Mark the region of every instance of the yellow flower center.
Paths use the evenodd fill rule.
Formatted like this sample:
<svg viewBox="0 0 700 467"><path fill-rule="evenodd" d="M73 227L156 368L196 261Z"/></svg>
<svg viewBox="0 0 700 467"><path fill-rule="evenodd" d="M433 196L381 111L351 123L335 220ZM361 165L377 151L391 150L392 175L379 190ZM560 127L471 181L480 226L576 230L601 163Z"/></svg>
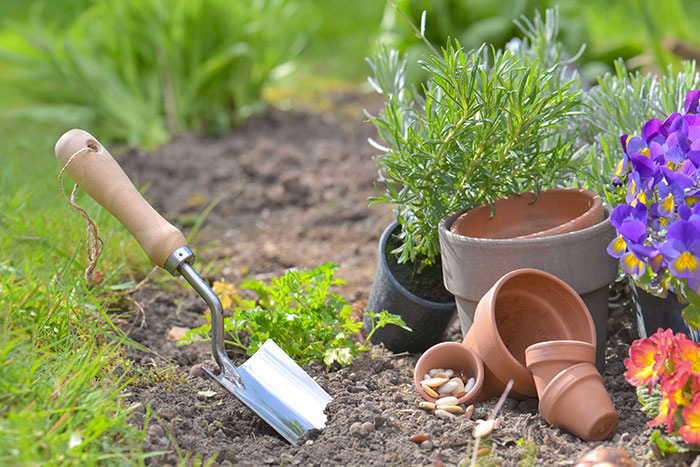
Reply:
<svg viewBox="0 0 700 467"><path fill-rule="evenodd" d="M696 270L698 266L698 261L691 253L686 251L681 254L676 260L676 264L678 269L685 270L691 272Z"/></svg>

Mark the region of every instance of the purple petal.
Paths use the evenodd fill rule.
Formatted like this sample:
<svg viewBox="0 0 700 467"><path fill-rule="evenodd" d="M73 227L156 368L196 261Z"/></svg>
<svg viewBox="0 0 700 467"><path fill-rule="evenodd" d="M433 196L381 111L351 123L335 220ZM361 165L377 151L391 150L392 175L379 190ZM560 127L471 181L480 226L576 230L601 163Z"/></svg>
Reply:
<svg viewBox="0 0 700 467"><path fill-rule="evenodd" d="M639 153L646 148L646 144L644 142L641 138L637 136L633 136L628 140L626 147L626 153L629 155L636 153Z"/></svg>
<svg viewBox="0 0 700 467"><path fill-rule="evenodd" d="M665 161L675 164L682 164L685 159L685 153L678 147L671 147L666 151L665 156Z"/></svg>
<svg viewBox="0 0 700 467"><path fill-rule="evenodd" d="M621 235L618 235L610 242L606 249L609 255L615 258L621 258L623 254L627 251L626 247L626 243L624 239Z"/></svg>
<svg viewBox="0 0 700 467"><path fill-rule="evenodd" d="M678 242L686 249L693 245L698 238L698 231L696 227L692 222L679 220L679 221L674 222L669 226L666 237L669 240ZM675 249L677 245L673 244Z"/></svg>
<svg viewBox="0 0 700 467"><path fill-rule="evenodd" d="M685 100L684 107L685 113L696 113L700 102L700 90L692 90L687 93Z"/></svg>
<svg viewBox="0 0 700 467"><path fill-rule="evenodd" d="M660 132L663 136L668 137L669 133L670 133L669 128L675 121L675 120L681 116L678 112L674 112L667 117L662 124L661 129L660 127Z"/></svg>
<svg viewBox="0 0 700 467"><path fill-rule="evenodd" d="M685 114L687 115L683 115L683 119L685 120L689 127L699 127L700 125L700 115L694 114Z"/></svg>
<svg viewBox="0 0 700 467"><path fill-rule="evenodd" d="M646 238L646 224L636 220L629 220L622 223L622 225L617 229L618 233L622 235L626 238L635 243L639 243L643 242Z"/></svg>
<svg viewBox="0 0 700 467"><path fill-rule="evenodd" d="M660 130L662 123L660 120L654 118L647 121L642 128L641 134L642 139L649 145L652 139L660 134Z"/></svg>
<svg viewBox="0 0 700 467"><path fill-rule="evenodd" d="M664 166L661 170L662 170L663 174L669 185L673 184L677 184L681 190L689 187L693 185L693 181L690 176L680 172L676 172Z"/></svg>
<svg viewBox="0 0 700 467"><path fill-rule="evenodd" d="M692 213L692 209L687 206L688 205L682 204L678 206L678 214L681 220L683 220L687 221L690 217Z"/></svg>
<svg viewBox="0 0 700 467"><path fill-rule="evenodd" d="M664 157L665 153L664 147L660 144L654 141L650 143L650 159L658 164L665 161Z"/></svg>
<svg viewBox="0 0 700 467"><path fill-rule="evenodd" d="M700 145L698 145L698 149L689 151L686 154L687 159L688 159L693 162L696 167L700 165Z"/></svg>
<svg viewBox="0 0 700 467"><path fill-rule="evenodd" d="M620 262L622 270L626 273L632 275L640 276L644 274L645 264L631 252L628 252L621 257Z"/></svg>
<svg viewBox="0 0 700 467"><path fill-rule="evenodd" d="M684 134L681 130L670 133L666 140L666 145L670 148L676 147L681 149L685 153L690 149L690 145L687 138L687 130ZM681 118L677 120L682 120Z"/></svg>
<svg viewBox="0 0 700 467"><path fill-rule="evenodd" d="M624 221L631 215L632 211L632 206L626 204L622 204L615 207L612 212L610 216L610 221L611 225L617 229L621 226Z"/></svg>
<svg viewBox="0 0 700 467"><path fill-rule="evenodd" d="M625 134L620 136L620 141L624 152L627 153L627 142L630 137L630 136Z"/></svg>

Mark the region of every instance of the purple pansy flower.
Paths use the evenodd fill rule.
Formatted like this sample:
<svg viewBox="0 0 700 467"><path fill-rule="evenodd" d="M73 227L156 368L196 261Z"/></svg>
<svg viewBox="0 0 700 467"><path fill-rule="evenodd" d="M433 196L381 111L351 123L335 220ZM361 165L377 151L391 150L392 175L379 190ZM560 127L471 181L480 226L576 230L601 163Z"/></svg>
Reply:
<svg viewBox="0 0 700 467"><path fill-rule="evenodd" d="M666 236L666 241L658 244L658 249L663 256L671 273L678 278L700 278L700 232L696 224L690 221L677 220L669 226Z"/></svg>
<svg viewBox="0 0 700 467"><path fill-rule="evenodd" d="M681 286L678 293L691 289L700 294L700 188L700 89L687 93L683 113L674 112L662 120L655 118L650 119L641 127L641 136L622 135L620 141L624 153L615 170L613 185L618 196L624 196L626 204L620 204L611 212L610 221L618 234L607 247L608 254L619 259L622 270L644 284L651 284L656 287Z"/></svg>

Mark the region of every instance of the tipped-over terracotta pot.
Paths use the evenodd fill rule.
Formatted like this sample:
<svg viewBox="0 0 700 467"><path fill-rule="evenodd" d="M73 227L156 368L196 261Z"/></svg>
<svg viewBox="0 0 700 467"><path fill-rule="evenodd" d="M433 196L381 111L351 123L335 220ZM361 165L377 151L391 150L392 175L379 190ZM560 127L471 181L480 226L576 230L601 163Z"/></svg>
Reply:
<svg viewBox="0 0 700 467"><path fill-rule="evenodd" d="M478 303L473 324L462 342L477 352L483 361L485 378L482 392L478 400L485 400L501 394L510 379L515 380L510 396L517 398L538 396L531 372L526 368L525 349L539 342L555 340L578 340L596 345L596 333L591 315L579 295L563 281L548 273L534 269L519 269L502 276Z"/></svg>
<svg viewBox="0 0 700 467"><path fill-rule="evenodd" d="M577 231L597 224L604 219L604 211L602 201L599 195L593 191L574 188L555 188L541 191L537 197L531 192L504 197L493 202L495 213L492 217L492 207L488 204L484 204L468 211L459 216L450 227L451 232L468 237L498 239L518 239L542 237Z"/></svg>
<svg viewBox="0 0 700 467"><path fill-rule="evenodd" d="M563 370L578 363L588 363L595 364L596 352L596 346L588 342L569 340L554 340L541 342L530 346L525 350L526 366L532 373L539 398L546 386L555 376Z"/></svg>
<svg viewBox="0 0 700 467"><path fill-rule="evenodd" d="M484 379L484 368L481 360L476 352L459 342L442 342L431 347L423 353L417 362L414 371L414 385L419 394L426 400L434 403L437 399L426 393L421 383L425 375L432 369L438 368L454 370L457 375L461 370L467 375L475 378L475 383L471 390L464 395L458 398L458 404L470 404L476 400L481 390Z"/></svg>
<svg viewBox="0 0 700 467"><path fill-rule="evenodd" d="M552 379L543 391L539 404L539 410L542 417L550 424L564 429L584 440L591 441L598 441L608 438L616 428L619 417L605 388L602 377L591 363L580 363L565 369Z"/></svg>

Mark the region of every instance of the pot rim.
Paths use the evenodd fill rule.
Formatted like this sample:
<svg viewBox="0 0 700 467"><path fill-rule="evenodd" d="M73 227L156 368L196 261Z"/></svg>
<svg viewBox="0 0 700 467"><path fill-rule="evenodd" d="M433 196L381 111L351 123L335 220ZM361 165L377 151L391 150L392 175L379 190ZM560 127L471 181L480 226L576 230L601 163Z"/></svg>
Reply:
<svg viewBox="0 0 700 467"><path fill-rule="evenodd" d="M420 384L421 376L417 370L421 361L428 354L438 349L449 347L453 347L455 352L464 352L468 359L472 361L476 367L475 383L472 389L466 394L458 399L458 404L463 404L471 402L477 397L483 386L484 380L484 367L483 362L479 354L469 347L460 342L450 341L436 344L425 351L418 360L414 368L414 386L421 397L425 400L431 402L438 400L430 396L423 390Z"/></svg>
<svg viewBox="0 0 700 467"><path fill-rule="evenodd" d="M575 200L586 201L589 205L587 210L563 223L542 230L520 235L513 237L498 237L502 239L523 239L543 237L549 237L571 231L583 230L582 228L575 228L571 230L571 226L584 222L584 219L592 219L596 217L596 212L603 211L603 217L605 217L602 198L597 192L583 188L569 187L563 187L540 190L536 197L538 199L552 198L559 199L563 203L569 203ZM499 205L505 206L514 204L519 207L529 196L535 198L534 191L518 193L499 198L493 201L497 211ZM480 218L483 212L489 208L488 202L463 211L450 225L450 232L456 222L464 216L476 216ZM484 238L493 239L492 237L472 237L476 238Z"/></svg>
<svg viewBox="0 0 700 467"><path fill-rule="evenodd" d="M467 207L449 214L441 219L438 226L439 234L451 242L468 244L483 245L491 245L521 247L533 246L541 244L548 244L554 242L563 241L570 242L577 237L593 237L611 228L609 219L612 212L612 208L606 204L603 204L604 214L604 218L601 222L586 228L570 232L539 237L494 239L463 236L455 233L450 230L452 225L460 215L474 208L472 207Z"/></svg>
<svg viewBox="0 0 700 467"><path fill-rule="evenodd" d="M548 361L570 361L591 363L595 363L596 351L596 345L589 342L576 340L553 340L539 342L531 345L525 349L526 365L529 368L540 363ZM558 356L553 358L550 356L552 352L558 352ZM581 359L589 356L593 359L581 360Z"/></svg>

